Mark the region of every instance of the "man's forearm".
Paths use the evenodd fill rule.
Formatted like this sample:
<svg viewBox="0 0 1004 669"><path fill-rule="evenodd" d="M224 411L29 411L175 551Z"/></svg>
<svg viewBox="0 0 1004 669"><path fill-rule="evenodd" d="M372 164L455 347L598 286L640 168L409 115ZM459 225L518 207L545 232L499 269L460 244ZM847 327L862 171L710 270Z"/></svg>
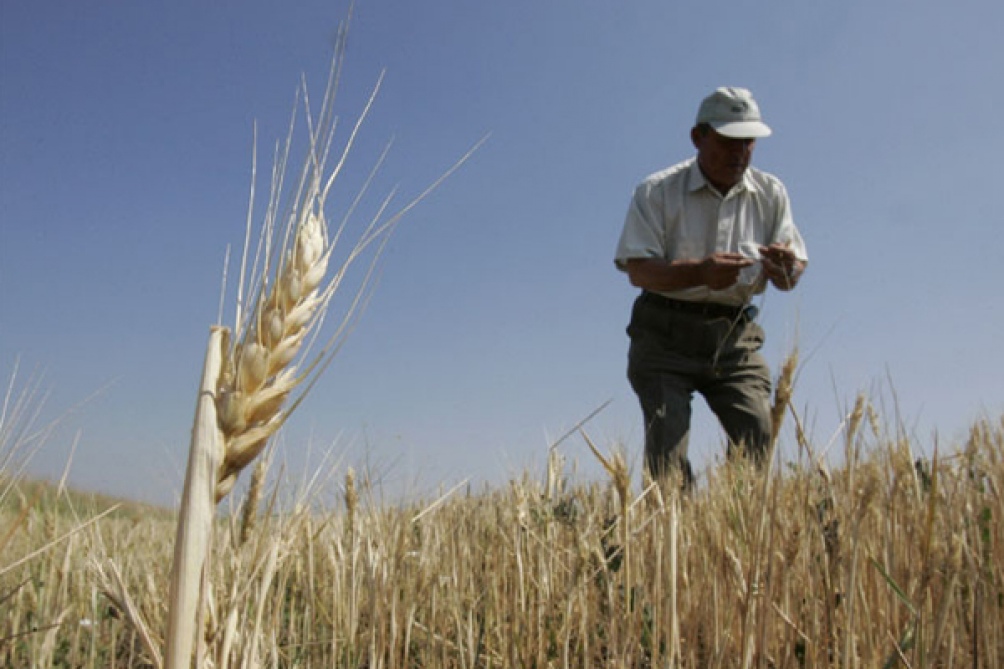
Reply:
<svg viewBox="0 0 1004 669"><path fill-rule="evenodd" d="M626 268L630 283L634 286L646 290L661 292L670 292L703 285L699 261L693 260L678 260L671 263L661 259L651 258L644 259L631 259L627 261Z"/></svg>
<svg viewBox="0 0 1004 669"><path fill-rule="evenodd" d="M646 290L669 292L696 287L706 287L716 290L728 288L736 283L742 270L756 262L737 253L715 253L700 260L685 259L668 262L660 259L648 258L631 259L627 261L627 271L632 285Z"/></svg>

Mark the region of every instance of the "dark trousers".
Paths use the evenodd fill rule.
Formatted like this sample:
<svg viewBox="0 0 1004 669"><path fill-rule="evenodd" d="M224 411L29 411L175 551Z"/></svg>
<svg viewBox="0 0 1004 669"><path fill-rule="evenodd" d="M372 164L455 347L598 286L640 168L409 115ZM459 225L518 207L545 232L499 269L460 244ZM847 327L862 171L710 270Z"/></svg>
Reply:
<svg viewBox="0 0 1004 669"><path fill-rule="evenodd" d="M729 439L729 458L741 452L755 461L761 461L766 454L771 434L770 400L771 384L768 366L759 351L764 341L763 329L754 321L755 313L750 309L726 313L728 309L698 313L696 307L678 304L654 294L642 293L634 305L628 332L631 339L627 377L640 401L645 423L645 462L650 474L657 479L676 469L681 470L686 486L693 484L693 474L687 454L691 415L691 401L695 391L702 395L722 425Z"/></svg>

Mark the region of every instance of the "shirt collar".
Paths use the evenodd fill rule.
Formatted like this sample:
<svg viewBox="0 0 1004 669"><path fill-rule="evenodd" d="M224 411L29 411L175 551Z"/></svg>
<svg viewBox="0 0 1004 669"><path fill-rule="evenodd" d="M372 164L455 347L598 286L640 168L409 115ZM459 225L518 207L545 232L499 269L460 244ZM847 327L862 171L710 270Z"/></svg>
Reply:
<svg viewBox="0 0 1004 669"><path fill-rule="evenodd" d="M714 187L708 182L700 168L696 157L694 157L689 168L689 173L688 186L690 192L695 192L705 187L714 190ZM741 190L756 192L761 190L751 175L752 166L746 170L739 184ZM728 194L722 194L723 197Z"/></svg>

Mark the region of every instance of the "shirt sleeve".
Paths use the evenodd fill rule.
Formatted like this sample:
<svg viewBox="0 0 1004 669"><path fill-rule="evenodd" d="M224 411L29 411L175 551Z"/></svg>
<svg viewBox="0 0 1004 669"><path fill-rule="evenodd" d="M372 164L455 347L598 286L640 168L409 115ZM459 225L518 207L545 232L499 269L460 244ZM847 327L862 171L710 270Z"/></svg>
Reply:
<svg viewBox="0 0 1004 669"><path fill-rule="evenodd" d="M637 258L666 258L664 218L661 209L654 201L652 185L646 182L639 185L635 191L628 209L615 256L615 265L622 271L626 270L627 260Z"/></svg>
<svg viewBox="0 0 1004 669"><path fill-rule="evenodd" d="M808 263L808 256L806 246L802 237L794 222L790 201L786 188L778 180L777 184L778 192L777 224L771 243L787 244L798 260Z"/></svg>

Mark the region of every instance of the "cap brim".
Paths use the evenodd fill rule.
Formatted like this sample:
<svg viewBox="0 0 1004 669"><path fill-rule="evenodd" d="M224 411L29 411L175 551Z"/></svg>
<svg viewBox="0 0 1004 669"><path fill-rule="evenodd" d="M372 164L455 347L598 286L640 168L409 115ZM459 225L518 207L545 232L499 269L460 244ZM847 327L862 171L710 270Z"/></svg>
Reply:
<svg viewBox="0 0 1004 669"><path fill-rule="evenodd" d="M767 125L760 121L739 121L735 122L716 123L712 122L711 125L717 133L727 137L739 139L756 138L763 138L771 135L772 131Z"/></svg>

